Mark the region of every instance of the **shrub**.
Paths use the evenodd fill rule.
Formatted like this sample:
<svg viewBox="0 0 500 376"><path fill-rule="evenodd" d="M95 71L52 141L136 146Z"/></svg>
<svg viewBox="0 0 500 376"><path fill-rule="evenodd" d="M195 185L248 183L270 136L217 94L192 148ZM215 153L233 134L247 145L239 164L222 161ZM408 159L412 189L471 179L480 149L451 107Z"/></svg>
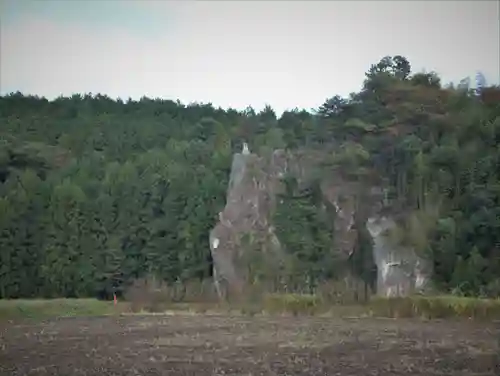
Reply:
<svg viewBox="0 0 500 376"><path fill-rule="evenodd" d="M444 318L500 319L500 299L485 299L451 296L431 296L417 295L406 297L387 298L383 297L372 297L367 305L359 305L352 297L354 293L342 284L326 284L318 287L315 294L295 293L269 293L265 286L256 284L248 287L239 299L229 302L219 302L214 290L212 281L191 281L185 284L175 284L171 285L151 278L136 281L126 292L125 297L131 304L131 311L163 312L169 309L194 309L203 314L209 307L230 309L234 308L245 314L252 315L264 312L272 314L313 315L330 311L338 314L342 312L358 315L367 314L374 316L396 318L408 318L415 317L431 319Z"/></svg>
<svg viewBox="0 0 500 376"><path fill-rule="evenodd" d="M294 315L305 314L311 315L319 312L323 306L321 300L317 295L307 294L267 294L263 300L263 305L264 311L271 313L290 313Z"/></svg>
<svg viewBox="0 0 500 376"><path fill-rule="evenodd" d="M413 296L409 297L385 298L378 297L371 300L370 305L371 315L396 318L409 317L419 317L431 319L442 318L450 318L455 317L477 319L500 319L500 299L485 299L464 297L446 296Z"/></svg>
<svg viewBox="0 0 500 376"><path fill-rule="evenodd" d="M163 312L177 303L192 303L215 302L216 297L212 282L206 281L191 281L184 283L180 283L168 284L153 277L142 279L138 279L127 289L124 295L125 299L131 303L130 309L134 312L146 311L149 312Z"/></svg>
<svg viewBox="0 0 500 376"><path fill-rule="evenodd" d="M331 305L353 305L370 298L370 293L369 289L365 289L364 283L357 283L352 286L347 286L344 281L325 281L316 288L316 293L323 303Z"/></svg>

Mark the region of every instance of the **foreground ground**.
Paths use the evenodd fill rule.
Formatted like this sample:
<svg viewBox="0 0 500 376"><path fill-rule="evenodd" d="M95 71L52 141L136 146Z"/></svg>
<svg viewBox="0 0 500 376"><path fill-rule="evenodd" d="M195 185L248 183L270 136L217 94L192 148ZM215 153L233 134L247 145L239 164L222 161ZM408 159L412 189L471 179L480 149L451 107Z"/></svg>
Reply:
<svg viewBox="0 0 500 376"><path fill-rule="evenodd" d="M429 321L378 319L358 319L202 316L134 316L54 319L39 323L0 323L0 374L5 375L234 375L419 375L425 376L440 375L500 375L500 323L481 323L450 321Z"/></svg>

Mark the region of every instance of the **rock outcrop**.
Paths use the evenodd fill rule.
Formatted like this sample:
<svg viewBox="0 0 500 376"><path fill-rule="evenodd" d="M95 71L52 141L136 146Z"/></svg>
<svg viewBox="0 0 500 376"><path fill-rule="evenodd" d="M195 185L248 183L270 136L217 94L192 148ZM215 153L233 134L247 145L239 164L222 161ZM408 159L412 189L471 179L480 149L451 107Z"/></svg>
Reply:
<svg viewBox="0 0 500 376"><path fill-rule="evenodd" d="M248 152L245 148L242 153L234 154L224 211L219 213L219 221L210 234L210 247L214 266L213 272L215 285L220 295L235 294L241 293L247 280L245 265L241 265L244 258L242 243L242 238L248 234L252 234L254 238L262 240L269 240L270 247L262 247L273 252L279 252L279 242L270 223L270 217L277 191L280 185L280 180L287 168L285 151L275 151L268 162L264 158Z"/></svg>
<svg viewBox="0 0 500 376"><path fill-rule="evenodd" d="M291 174L304 184L310 177L310 172L316 162L310 153L292 154L278 149L266 158L252 153L245 147L242 153L234 154L225 208L219 215L219 221L210 233L210 246L214 268L213 272L215 285L220 296L241 294L248 281L248 277L242 240L249 233L259 246L259 251L266 253L263 258L276 259L285 257L282 251L271 220L277 194L283 188L281 182L285 174ZM337 214L333 226L335 243L332 247L347 261L355 248L358 232L354 225L356 216L362 215L368 231L373 239L373 256L378 269L377 282L377 292L385 296L404 295L424 287L427 278L423 262L412 250L392 245L388 240L388 234L396 225L395 220L389 215L381 213L384 207L383 190L376 187L361 187L355 183L345 181L339 176L333 175L322 179L321 188L324 198L334 206ZM365 198L362 205L358 204L361 190Z"/></svg>
<svg viewBox="0 0 500 376"><path fill-rule="evenodd" d="M373 240L373 253L375 262L377 266L377 294L385 296L404 296L416 291L422 291L426 286L428 278L424 260L417 256L413 249L393 245L389 237L389 232L396 228L396 223L393 218L386 216L373 216L368 219L366 226Z"/></svg>

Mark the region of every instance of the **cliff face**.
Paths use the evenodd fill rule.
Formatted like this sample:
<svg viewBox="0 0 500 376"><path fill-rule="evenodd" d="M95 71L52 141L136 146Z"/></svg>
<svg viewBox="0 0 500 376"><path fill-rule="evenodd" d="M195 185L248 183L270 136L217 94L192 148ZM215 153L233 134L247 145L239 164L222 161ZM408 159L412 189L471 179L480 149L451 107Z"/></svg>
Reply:
<svg viewBox="0 0 500 376"><path fill-rule="evenodd" d="M270 217L281 178L287 170L286 154L282 151L275 151L268 162L255 154L238 153L234 155L224 210L219 213L219 221L210 234L210 246L214 267L213 273L215 285L220 295L241 293L248 278L245 266L242 242L245 235L252 234L254 238L264 240L271 245L270 249L275 253L279 251L279 244L270 221Z"/></svg>
<svg viewBox="0 0 500 376"><path fill-rule="evenodd" d="M266 261L286 258L275 233L271 218L276 202L276 195L283 189L282 178L287 174L295 176L299 182L307 182L316 160L313 153L290 154L282 150L276 150L268 158L246 152L234 154L225 208L219 215L219 221L210 233L210 246L214 267L214 282L220 296L235 294L241 294L249 278L243 240L249 233ZM389 241L388 232L397 225L391 215L381 214L384 208L383 191L377 187L361 187L357 184L344 181L340 176L322 177L321 190L324 198L335 207L336 217L333 224L334 238L333 250L340 256L347 261L354 251L359 234L354 225L356 216L360 216L373 240L373 255L377 268L377 293L386 296L404 295L424 287L428 277L424 272L424 262L410 249L395 246ZM358 200L361 189L364 193L365 202L361 206Z"/></svg>
<svg viewBox="0 0 500 376"><path fill-rule="evenodd" d="M373 215L368 220L366 226L373 240L373 253L375 262L377 266L377 293L384 296L405 296L415 291L424 290L428 279L424 260L418 257L416 253L412 249L393 245L390 240L388 232L397 227L394 219L389 216Z"/></svg>

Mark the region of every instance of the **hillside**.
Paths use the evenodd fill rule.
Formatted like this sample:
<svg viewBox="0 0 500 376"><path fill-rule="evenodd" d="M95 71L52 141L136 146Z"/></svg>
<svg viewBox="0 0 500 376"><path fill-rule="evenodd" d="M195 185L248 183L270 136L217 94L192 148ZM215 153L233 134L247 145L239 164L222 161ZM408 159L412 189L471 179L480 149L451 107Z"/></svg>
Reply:
<svg viewBox="0 0 500 376"><path fill-rule="evenodd" d="M285 112L278 118L270 106L260 112L218 109L209 104L190 104L146 98L125 102L100 95L76 95L51 101L18 93L0 97L0 298L33 297L76 297L104 295L114 287L121 291L137 278L155 276L168 282L211 278L212 260L208 239L226 205L233 154L241 152L243 141L248 143L252 152L265 160L278 150L306 160L307 180L296 174L283 174L279 202L267 215L276 231L282 250L294 261L285 269L290 281L300 285L306 275L311 285L342 277L346 262L365 283L373 285L374 243L365 226L374 208L373 187L382 193L382 207L377 207L379 218L383 214L395 221L388 238L401 249L410 248L429 265L434 289L466 295L500 296L500 87L484 87L479 93L465 88L442 87L439 77L432 73L411 74L409 62L404 57L384 58L368 70L363 89L347 98L332 96L314 114L300 110ZM331 186L350 192L347 199L356 233L344 254L338 229L342 221L316 193L328 181L338 182L322 190L327 197Z"/></svg>

